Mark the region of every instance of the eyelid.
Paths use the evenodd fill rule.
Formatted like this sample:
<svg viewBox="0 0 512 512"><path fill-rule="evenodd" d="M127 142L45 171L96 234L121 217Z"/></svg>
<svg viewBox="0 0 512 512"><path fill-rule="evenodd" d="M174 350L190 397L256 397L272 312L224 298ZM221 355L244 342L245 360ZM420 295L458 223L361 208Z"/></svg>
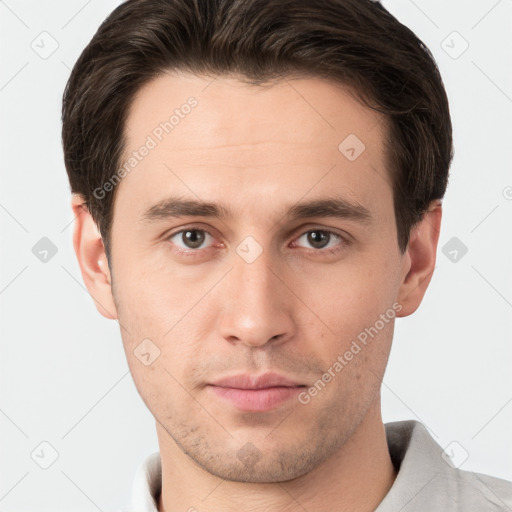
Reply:
<svg viewBox="0 0 512 512"><path fill-rule="evenodd" d="M315 223L305 223L298 227L293 229L292 233L299 233L295 238L302 236L307 233L314 231L320 231L332 234L337 236L343 239L348 243L354 241L353 237L347 232L341 229L323 225Z"/></svg>
<svg viewBox="0 0 512 512"><path fill-rule="evenodd" d="M297 240L301 238L305 235L309 233L317 231L333 235L339 239L339 243L334 247L317 249L304 247L303 248L312 252L319 253L336 252L334 251L340 250L339 246L349 245L352 241L348 234L341 234L336 231L326 228L312 227L303 231L296 237L292 243L295 244Z"/></svg>
<svg viewBox="0 0 512 512"><path fill-rule="evenodd" d="M182 227L176 231L172 231L164 236L164 241L170 241L174 237L188 231L200 231L205 233L215 240L216 236L209 230L203 227L202 227L192 225L188 226ZM199 252L200 250L204 250L211 246L205 248L199 249L185 248L178 246L178 252Z"/></svg>
<svg viewBox="0 0 512 512"><path fill-rule="evenodd" d="M342 234L331 228L312 225L306 229L303 225L298 232L299 234L295 236L291 243L295 243L299 239L306 234L315 231L320 231L338 237L342 241L334 248L322 249L318 249L303 247L303 248L312 252L319 253L332 252L336 251L339 245L349 245L353 241L348 233ZM164 239L168 241L175 236L187 231L201 231L209 235L215 240L216 238L212 231L202 226L196 225L190 225L179 228L177 231L172 231L168 234L164 235ZM178 246L177 252L186 253L197 253L212 247L215 244L209 246L201 249L188 249ZM220 245L224 245L221 241Z"/></svg>

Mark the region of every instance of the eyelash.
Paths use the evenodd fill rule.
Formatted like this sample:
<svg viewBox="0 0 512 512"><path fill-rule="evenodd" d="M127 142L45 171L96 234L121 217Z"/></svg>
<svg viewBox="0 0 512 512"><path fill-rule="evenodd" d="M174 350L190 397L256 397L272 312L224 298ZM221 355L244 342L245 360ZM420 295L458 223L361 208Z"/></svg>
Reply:
<svg viewBox="0 0 512 512"><path fill-rule="evenodd" d="M334 248L324 249L306 249L309 253L324 254L336 254L342 250L344 246L350 245L351 241L348 237L343 236L336 232L327 229L313 228L303 232L295 239L297 240L308 233L315 232L321 232L338 238L340 241ZM165 239L169 241L174 237L188 231L197 231L205 233L215 239L215 236L206 229L194 226L190 226L168 235ZM177 254L193 258L200 256L200 252L205 249L185 249L179 248L175 250Z"/></svg>

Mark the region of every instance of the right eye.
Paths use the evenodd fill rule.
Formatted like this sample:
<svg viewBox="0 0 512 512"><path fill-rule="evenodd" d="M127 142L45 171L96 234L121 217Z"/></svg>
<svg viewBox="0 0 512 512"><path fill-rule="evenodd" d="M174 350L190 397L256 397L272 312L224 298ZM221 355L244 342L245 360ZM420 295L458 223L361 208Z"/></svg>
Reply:
<svg viewBox="0 0 512 512"><path fill-rule="evenodd" d="M179 231L169 236L168 239L172 243L182 249L186 252L204 248L203 244L213 241L213 235L202 229L188 228Z"/></svg>

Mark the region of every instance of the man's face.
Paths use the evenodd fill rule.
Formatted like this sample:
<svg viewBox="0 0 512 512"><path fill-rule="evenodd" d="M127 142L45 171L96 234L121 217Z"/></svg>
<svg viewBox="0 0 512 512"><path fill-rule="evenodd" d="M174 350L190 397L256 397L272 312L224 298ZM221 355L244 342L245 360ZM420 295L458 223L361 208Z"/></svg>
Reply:
<svg viewBox="0 0 512 512"><path fill-rule="evenodd" d="M208 78L170 74L157 78L138 92L126 122L127 143L124 161L145 144L149 149L117 186L112 233L112 271L114 297L128 363L139 393L158 422L159 441L177 445L204 469L223 478L252 482L289 480L312 470L342 447L370 411L380 407L379 390L390 348L399 287L407 269L398 247L391 185L384 154L384 128L380 115L360 105L343 88L319 79L290 80L268 87L250 86L228 77ZM230 388L250 386L256 381L214 386L222 378L241 375L259 376L272 371L303 387L237 391ZM152 208L171 198L189 202L182 207ZM328 200L330 208L300 208L306 204ZM160 126L177 110L172 129ZM210 203L210 207L196 212L191 202ZM330 368L331 379L317 383ZM216 205L219 215L211 215Z"/></svg>

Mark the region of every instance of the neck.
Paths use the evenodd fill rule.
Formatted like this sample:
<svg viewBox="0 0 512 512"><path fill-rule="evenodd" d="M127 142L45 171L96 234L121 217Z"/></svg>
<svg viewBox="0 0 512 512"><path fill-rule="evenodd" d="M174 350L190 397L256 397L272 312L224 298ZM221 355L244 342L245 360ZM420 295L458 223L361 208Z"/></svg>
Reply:
<svg viewBox="0 0 512 512"><path fill-rule="evenodd" d="M159 512L181 512L185 511L232 512L243 510L276 512L291 511L301 508L313 512L335 509L339 511L357 510L361 512L374 511L392 486L396 475L389 453L381 414L379 397L371 407L363 420L345 444L334 454L311 472L293 480L273 483L251 483L227 481L210 474L197 466L176 444L168 434L157 424L162 470L162 490L158 504Z"/></svg>

